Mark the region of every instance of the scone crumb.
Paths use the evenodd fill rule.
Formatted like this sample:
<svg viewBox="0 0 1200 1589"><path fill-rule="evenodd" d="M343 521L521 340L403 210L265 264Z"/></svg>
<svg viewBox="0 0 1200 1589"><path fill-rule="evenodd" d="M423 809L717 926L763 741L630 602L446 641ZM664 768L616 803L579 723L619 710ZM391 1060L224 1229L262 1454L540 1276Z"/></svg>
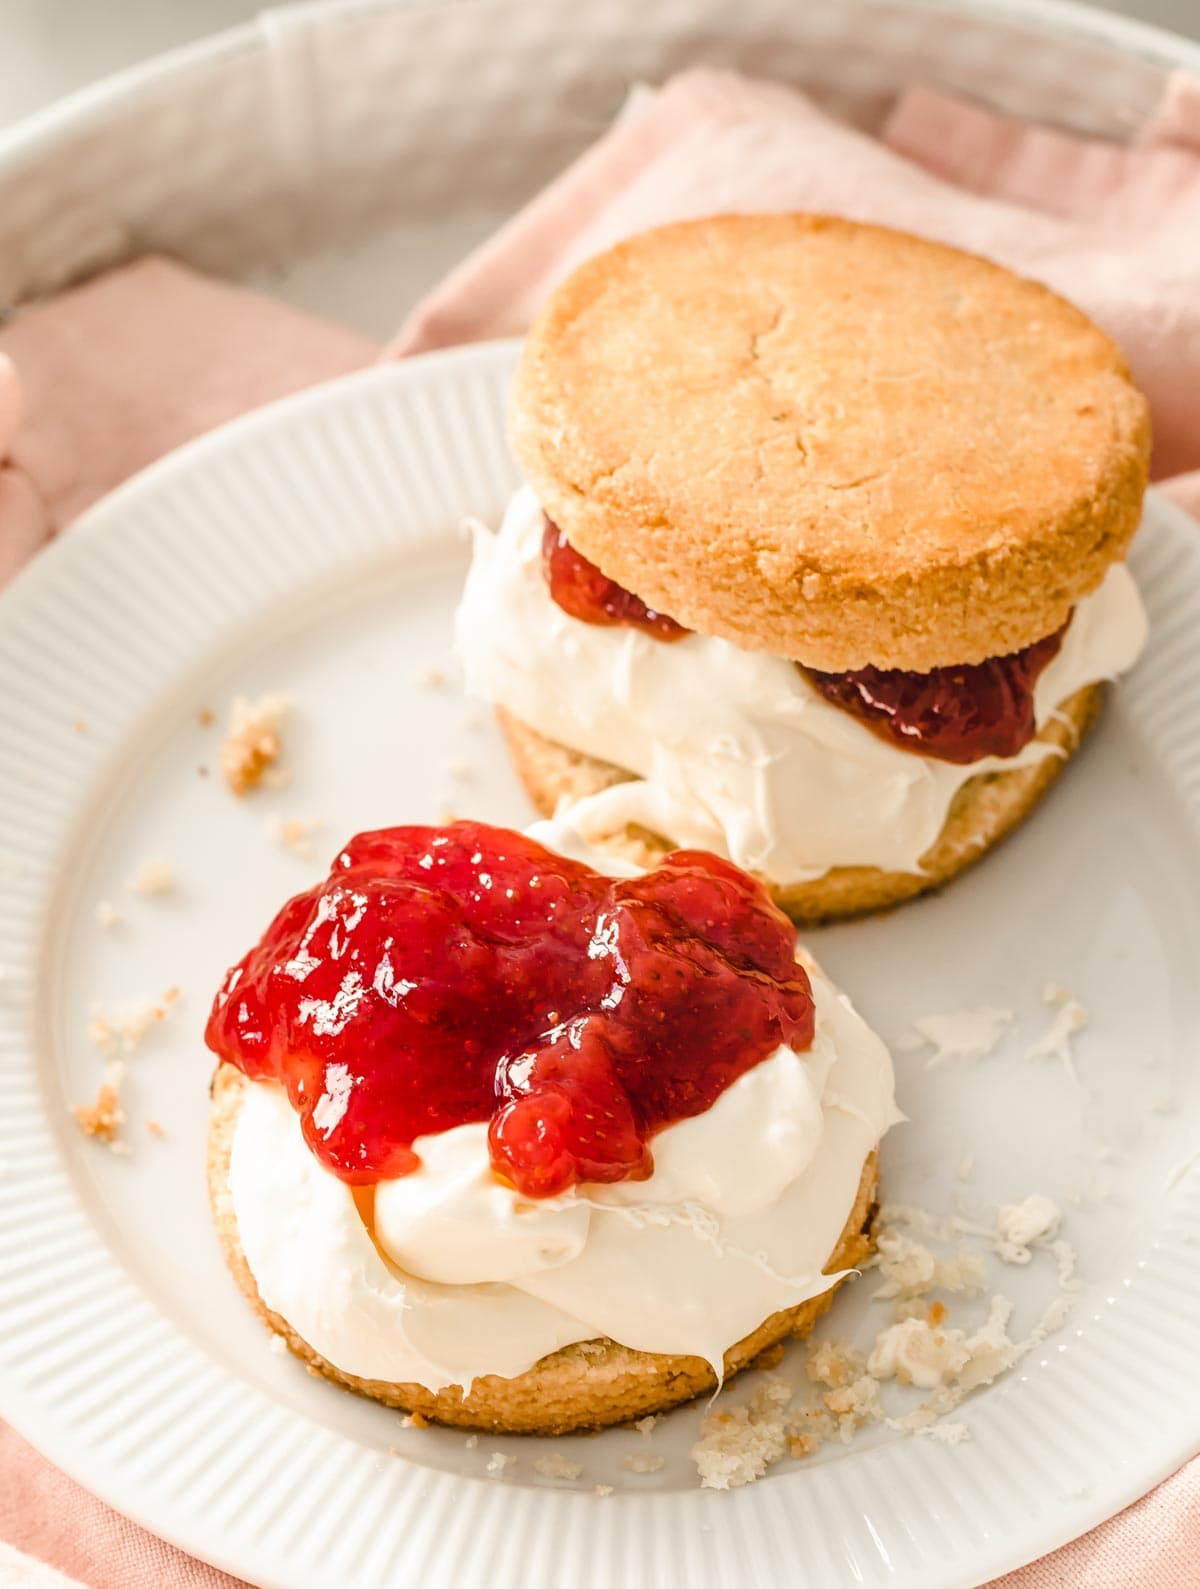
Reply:
<svg viewBox="0 0 1200 1589"><path fill-rule="evenodd" d="M700 1438L690 1450L703 1487L724 1490L743 1486L761 1477L788 1452L788 1440L778 1392L790 1401L791 1390L781 1385L771 1398L762 1394L767 1387L759 1387L747 1404L724 1411L714 1408L705 1415Z"/></svg>
<svg viewBox="0 0 1200 1589"><path fill-rule="evenodd" d="M490 1454L484 1470L491 1476L500 1476L516 1461L516 1457L497 1451Z"/></svg>
<svg viewBox="0 0 1200 1589"><path fill-rule="evenodd" d="M97 922L104 930L112 929L121 923L123 919L120 913L110 900L105 899L97 903L94 914Z"/></svg>
<svg viewBox="0 0 1200 1589"><path fill-rule="evenodd" d="M438 825L448 825L458 821L458 814L451 808L445 807L439 813L436 820Z"/></svg>
<svg viewBox="0 0 1200 1589"><path fill-rule="evenodd" d="M839 1388L857 1378L865 1366L865 1356L850 1344L824 1340L809 1347L806 1369L809 1380L830 1389Z"/></svg>
<svg viewBox="0 0 1200 1589"><path fill-rule="evenodd" d="M285 1356L288 1352L288 1344L286 1338L281 1334L271 1330L268 1335L266 1344L269 1351L278 1356Z"/></svg>
<svg viewBox="0 0 1200 1589"><path fill-rule="evenodd" d="M318 818L286 818L276 815L270 821L269 830L279 844L302 858L311 858L313 854L313 836L324 828L324 823Z"/></svg>
<svg viewBox="0 0 1200 1589"><path fill-rule="evenodd" d="M108 1059L132 1055L151 1030L165 1019L179 996L177 988L170 988L159 1001L146 999L129 1006L119 1012L108 1012L101 1003L94 1004L87 1026L88 1040Z"/></svg>
<svg viewBox="0 0 1200 1589"><path fill-rule="evenodd" d="M99 1086L94 1105L75 1105L72 1112L81 1132L86 1136L106 1144L115 1150L120 1126L126 1118L119 1102L120 1064L116 1062L107 1067L105 1078Z"/></svg>
<svg viewBox="0 0 1200 1589"><path fill-rule="evenodd" d="M535 1470L538 1474L546 1478L567 1480L577 1479L583 1472L583 1465L556 1452L537 1459L534 1464Z"/></svg>
<svg viewBox="0 0 1200 1589"><path fill-rule="evenodd" d="M1046 1243L1056 1235L1061 1216L1059 1208L1051 1199L1040 1194L1033 1194L1018 1204L1003 1205L998 1209L993 1249L1003 1262L1018 1265L1028 1264L1032 1256L1031 1248L1036 1243Z"/></svg>
<svg viewBox="0 0 1200 1589"><path fill-rule="evenodd" d="M605 1484L595 1484L593 1492L596 1496L602 1498L609 1496L614 1492L613 1486Z"/></svg>
<svg viewBox="0 0 1200 1589"><path fill-rule="evenodd" d="M81 717L76 717L71 724L74 732L79 735L85 735L88 731L88 726L85 719Z"/></svg>
<svg viewBox="0 0 1200 1589"><path fill-rule="evenodd" d="M666 1465L663 1457L647 1451L638 1451L624 1458L623 1466L629 1471L640 1474L650 1474L660 1470Z"/></svg>
<svg viewBox="0 0 1200 1589"><path fill-rule="evenodd" d="M132 892L141 896L149 897L162 895L170 892L174 889L176 880L173 868L164 858L151 858L142 864L130 885Z"/></svg>
<svg viewBox="0 0 1200 1589"><path fill-rule="evenodd" d="M200 726L206 728L211 727L215 721L215 713L210 707L201 707L197 712L197 721Z"/></svg>
<svg viewBox="0 0 1200 1589"><path fill-rule="evenodd" d="M431 688L440 688L445 686L447 682L446 673L435 664L427 663L421 666L415 671L414 680L418 684Z"/></svg>
<svg viewBox="0 0 1200 1589"><path fill-rule="evenodd" d="M145 1123L147 1133L154 1137L161 1139L165 1137L165 1132L161 1123L157 1120L152 1118L148 1118Z"/></svg>
<svg viewBox="0 0 1200 1589"><path fill-rule="evenodd" d="M477 1434L470 1434L465 1439L464 1444L467 1449L473 1449L478 1446L479 1438Z"/></svg>
<svg viewBox="0 0 1200 1589"><path fill-rule="evenodd" d="M633 1426L644 1438L648 1438L654 1429L661 1420L662 1414L649 1414L635 1421Z"/></svg>
<svg viewBox="0 0 1200 1589"><path fill-rule="evenodd" d="M903 1233L886 1230L879 1234L874 1264L884 1277L884 1283L872 1295L877 1299L916 1297L934 1289L972 1296L981 1291L986 1283L986 1265L979 1255L963 1248L953 1257L937 1257L930 1249Z"/></svg>
<svg viewBox="0 0 1200 1589"><path fill-rule="evenodd" d="M254 700L241 696L235 697L231 707L229 728L220 748L220 765L228 787L235 796L242 797L263 779L268 770L275 767L282 750L280 728L292 705L291 697L269 692Z"/></svg>

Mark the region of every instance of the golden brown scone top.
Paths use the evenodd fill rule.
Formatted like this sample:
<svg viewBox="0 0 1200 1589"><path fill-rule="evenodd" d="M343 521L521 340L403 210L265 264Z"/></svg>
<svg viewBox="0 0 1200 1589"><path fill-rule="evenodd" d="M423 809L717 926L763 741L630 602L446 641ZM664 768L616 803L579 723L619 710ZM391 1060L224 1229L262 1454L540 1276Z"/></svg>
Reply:
<svg viewBox="0 0 1200 1589"><path fill-rule="evenodd" d="M1148 411L1115 344L1078 310L1046 288L973 256L905 234L826 217L727 215L648 231L585 263L555 291L529 335L516 377L511 418L512 449L543 505L573 545L613 579L688 627L836 672L871 664L921 670L1008 653L1055 630L1125 550L1139 520L1149 456Z"/></svg>

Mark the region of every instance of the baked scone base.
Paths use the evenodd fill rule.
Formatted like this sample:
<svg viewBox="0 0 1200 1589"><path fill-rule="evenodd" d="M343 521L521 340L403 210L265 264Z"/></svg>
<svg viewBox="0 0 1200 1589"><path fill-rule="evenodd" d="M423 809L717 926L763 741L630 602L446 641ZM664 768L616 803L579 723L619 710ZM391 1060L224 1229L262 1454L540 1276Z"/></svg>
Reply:
<svg viewBox="0 0 1200 1589"><path fill-rule="evenodd" d="M887 908L944 884L979 859L1024 819L1049 789L1100 714L1105 685L1087 686L1067 699L1037 737L1063 754L1049 754L1033 765L975 776L959 788L937 841L921 860L921 873L903 873L865 867L839 867L812 881L782 885L762 879L775 901L797 922L811 924L857 916ZM496 713L520 778L541 815L552 816L563 799L573 803L634 775L563 746L541 735L500 707ZM632 826L594 840L598 846L641 866L652 866L674 846L662 837Z"/></svg>
<svg viewBox="0 0 1200 1589"><path fill-rule="evenodd" d="M235 1125L248 1082L236 1068L222 1063L213 1079L207 1162L209 1191L217 1231L230 1269L258 1315L313 1372L362 1395L444 1424L499 1433L559 1435L624 1423L662 1411L712 1390L716 1382L710 1365L698 1357L641 1353L603 1338L572 1345L547 1356L526 1372L508 1380L489 1375L476 1380L466 1396L457 1386L435 1393L421 1386L364 1379L340 1370L312 1348L284 1319L264 1305L242 1249L229 1186L229 1166ZM819 1296L773 1315L725 1354L726 1379L787 1337L806 1335L830 1305L837 1286ZM865 1163L856 1199L826 1272L857 1268L872 1251L871 1227L878 1188L877 1153Z"/></svg>

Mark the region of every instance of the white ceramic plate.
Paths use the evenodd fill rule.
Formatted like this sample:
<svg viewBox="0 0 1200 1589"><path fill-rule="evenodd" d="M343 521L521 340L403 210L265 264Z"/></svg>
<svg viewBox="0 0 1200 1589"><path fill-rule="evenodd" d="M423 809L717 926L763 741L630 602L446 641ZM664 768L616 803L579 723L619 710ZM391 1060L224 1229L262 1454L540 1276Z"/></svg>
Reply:
<svg viewBox="0 0 1200 1589"><path fill-rule="evenodd" d="M260 413L169 458L98 506L0 599L0 1164L0 1410L57 1462L122 1510L196 1554L263 1585L487 1584L492 1589L658 1585L971 1585L1075 1536L1163 1477L1198 1446L1195 1364L1200 1357L1200 1177L1178 1169L1200 1145L1200 643L1200 540L1186 519L1156 501L1133 559L1155 623L1151 648L1091 744L1026 830L946 893L884 918L812 934L813 947L885 1036L899 1036L916 1014L994 1003L1018 1012L1011 1038L988 1060L929 1070L922 1054L898 1059L900 1096L913 1121L888 1138L884 1173L890 1198L977 1216L1038 1190L1062 1201L1083 1280L1069 1324L1005 1379L965 1404L971 1439L953 1448L880 1429L729 1495L699 1490L688 1456L701 1409L673 1413L650 1437L666 1465L644 1476L623 1467L642 1437L627 1430L553 1444L400 1429L396 1415L323 1384L275 1355L225 1272L207 1214L202 1165L209 1063L200 1036L212 990L286 894L306 885L355 829L458 812L519 824L531 815L486 712L420 677L447 662L451 615L464 564L463 514L496 515L513 481L501 418L514 350L499 344L370 372ZM80 1136L68 1105L95 1096L101 1062L84 1035L90 1007L159 994L177 983L180 1004L130 1062L126 1158ZM297 700L286 748L291 787L236 802L214 774L219 729L201 727L197 713L272 688ZM1091 1026L1076 1039L1077 1086L1058 1063L1022 1057L1048 1019L1041 988L1064 983L1091 1009ZM1043 1258L996 1276L1025 1330L1055 1293L1053 1265ZM832 1314L837 1333L868 1340L880 1322L869 1279L845 1292ZM313 861L299 860L267 832L275 815L322 818ZM142 861L160 855L178 872L174 894L141 899L127 885ZM584 1464L577 1482L543 1480L533 1464L552 1449ZM501 1480L484 1472L494 1449L517 1457ZM107 898L125 919L104 931L94 909Z"/></svg>

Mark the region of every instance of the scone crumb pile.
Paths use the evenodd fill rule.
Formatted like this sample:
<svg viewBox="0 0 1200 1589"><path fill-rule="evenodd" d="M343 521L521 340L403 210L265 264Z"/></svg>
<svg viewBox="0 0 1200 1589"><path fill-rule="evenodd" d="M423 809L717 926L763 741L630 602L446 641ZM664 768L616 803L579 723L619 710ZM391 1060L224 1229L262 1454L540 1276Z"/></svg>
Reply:
<svg viewBox="0 0 1200 1589"><path fill-rule="evenodd" d="M863 1426L878 1425L955 1445L970 1437L967 1425L947 1420L968 1394L1005 1373L1065 1322L1075 1286L1073 1250L1056 1236L1061 1214L1052 1200L1037 1193L1016 1204L1002 1205L992 1226L897 1205L880 1209L875 1254L862 1268L877 1268L884 1279L872 1296L894 1302L894 1316L865 1351L852 1343L825 1339L808 1344L803 1382L772 1376L756 1387L746 1403L729 1409L716 1404L705 1417L700 1438L691 1453L705 1488L729 1489L753 1482L785 1456L804 1459L832 1440L848 1443ZM972 1327L951 1323L948 1305L934 1291L967 1301L988 1290L988 1266L982 1253L962 1245L952 1255L939 1255L909 1233L913 1227L942 1244L973 1236L1006 1264L1027 1265L1038 1250L1055 1260L1059 1290L1024 1340L1009 1335L1014 1306L1004 1295L992 1294L985 1317ZM908 1412L889 1407L889 1385L929 1393Z"/></svg>
<svg viewBox="0 0 1200 1589"><path fill-rule="evenodd" d="M180 996L178 987L171 987L158 1000L142 999L111 1013L101 1002L94 1004L87 1028L88 1041L108 1059L131 1055L141 1044L149 1032L166 1019Z"/></svg>
<svg viewBox="0 0 1200 1589"><path fill-rule="evenodd" d="M83 1134L102 1143L115 1153L126 1153L129 1147L119 1139L119 1130L126 1117L120 1102L120 1089L125 1077L125 1059L133 1054L152 1030L166 1019L179 998L179 989L171 986L159 1000L144 999L115 1012L110 1012L101 1004L94 1005L87 1027L87 1038L105 1059L103 1078L93 1104L74 1106L72 1113ZM152 1134L162 1135L162 1127L150 1120L146 1127Z"/></svg>
<svg viewBox="0 0 1200 1589"><path fill-rule="evenodd" d="M220 768L232 794L241 797L262 781L269 769L276 767L282 752L281 727L293 704L291 698L282 694L267 693L255 700L239 696L232 702L229 728L220 749Z"/></svg>

